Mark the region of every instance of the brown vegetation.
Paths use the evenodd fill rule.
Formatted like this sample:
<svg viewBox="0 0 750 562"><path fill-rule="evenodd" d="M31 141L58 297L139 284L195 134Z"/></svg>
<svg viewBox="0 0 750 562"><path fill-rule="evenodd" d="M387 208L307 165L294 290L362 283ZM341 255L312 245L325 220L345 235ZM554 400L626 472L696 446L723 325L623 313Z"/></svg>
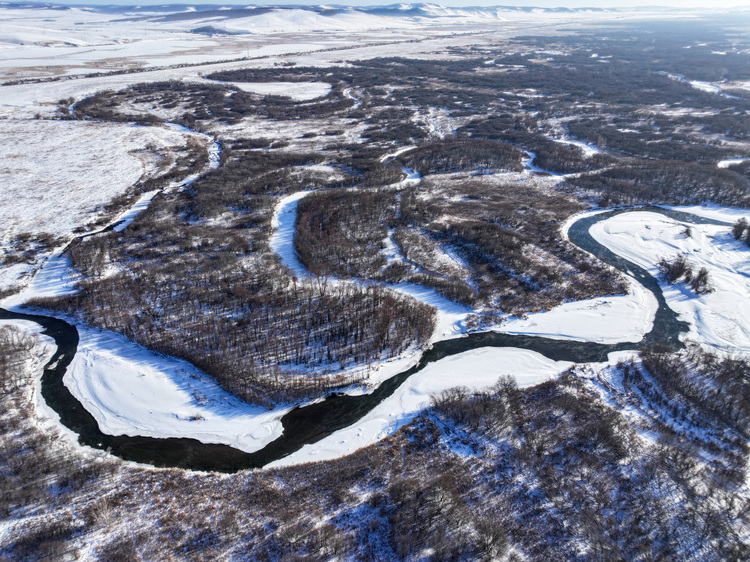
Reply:
<svg viewBox="0 0 750 562"><path fill-rule="evenodd" d="M718 358L693 358L708 378L673 382L673 367L658 383L633 363L624 363L615 371L624 382L618 391L607 378L590 386L576 369L553 381L522 391L510 379L502 379L494 387L476 395L457 388L435 397L433 410L378 444L338 460L283 469L223 475L145 468L84 452L65 439L54 426L37 423L29 390L36 374L23 367L32 346L3 330L0 334L1 355L12 360L0 373L5 391L0 397L0 511L8 531L0 537L0 552L11 559L28 560L92 557L113 560L181 558L187 560L251 559L381 560L421 558L427 549L436 560L550 559L631 560L673 559L710 561L746 559L750 550L744 530L748 524L748 496L743 483L747 457L745 438L738 438L732 427L746 428L747 413L738 396L746 374ZM627 403L632 411L643 413L636 424L611 408L612 403ZM676 364L673 356L648 357L648 371ZM710 442L687 438L685 431L710 436ZM722 385L718 394L707 392L701 382ZM681 423L667 425L675 411ZM648 431L649 439L640 438L638 431ZM8 386L9 377L21 383Z"/></svg>

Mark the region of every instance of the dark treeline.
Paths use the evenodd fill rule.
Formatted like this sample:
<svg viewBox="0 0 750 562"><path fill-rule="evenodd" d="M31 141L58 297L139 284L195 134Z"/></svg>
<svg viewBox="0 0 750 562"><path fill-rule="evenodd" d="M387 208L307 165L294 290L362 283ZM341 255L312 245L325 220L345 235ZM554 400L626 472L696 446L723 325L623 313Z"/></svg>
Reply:
<svg viewBox="0 0 750 562"><path fill-rule="evenodd" d="M381 253L388 230L387 225L395 220L394 194L366 192L333 191L314 194L299 201L295 239L295 245L299 258L313 274L352 277L376 277L387 263L385 256Z"/></svg>
<svg viewBox="0 0 750 562"><path fill-rule="evenodd" d="M249 401L270 405L273 401L299 399L354 382L339 375L342 369L355 365L366 365L402 352L410 346L426 344L434 327L434 311L427 306L378 287L333 286L322 279L312 283L298 283L266 248L271 204L263 222L255 222L239 213L231 226L209 225L189 219L185 212L202 188L199 180L193 189L156 198L147 211L121 233L111 232L79 240L69 250L73 265L88 276L76 295L36 303L78 315L84 322L115 331L154 350L187 359L217 379L229 391ZM118 272L107 270L116 263Z"/></svg>
<svg viewBox="0 0 750 562"><path fill-rule="evenodd" d="M395 283L406 281L434 288L449 299L469 305L477 304L477 294L463 277L469 273L447 270L438 263L441 251L436 240L405 227L400 220L399 195L393 192L353 191L335 191L312 194L299 202L295 246L300 259L312 273L319 275L346 276ZM383 253L387 237L392 235L392 241L407 259L389 262Z"/></svg>
<svg viewBox="0 0 750 562"><path fill-rule="evenodd" d="M303 188L322 187L344 183L351 180L340 181L306 170L308 166L322 163L326 160L322 154L272 151L260 151L238 148L244 145L244 138L228 149L223 166L211 172L201 179L199 184L191 186L190 213L195 218L210 218L219 216L225 213L239 213L260 221L267 221L276 196L293 192Z"/></svg>
<svg viewBox="0 0 750 562"><path fill-rule="evenodd" d="M719 125L719 116L709 118L701 116L696 119L690 114L682 116L676 115L667 117L657 114L642 116L641 123L633 123L633 120L620 117L610 118L595 118L572 120L567 123L570 133L574 136L595 144L601 148L631 157L655 160L693 162L707 164L715 164L720 160L747 155L747 150L723 146L717 141L699 143L697 135L679 131L702 125L701 121L708 121L714 131L706 132L730 132L728 127ZM732 115L727 118L734 122L736 116ZM743 138L743 134L736 137Z"/></svg>
<svg viewBox="0 0 750 562"><path fill-rule="evenodd" d="M687 260L684 255L678 254L671 261L663 257L659 259L658 264L660 275L663 279L670 283L676 283L681 280L685 283L690 285L691 289L698 294L705 294L714 292L710 279L709 272L704 266L694 273L692 265Z"/></svg>
<svg viewBox="0 0 750 562"><path fill-rule="evenodd" d="M547 309L565 300L575 300L599 294L611 294L625 290L613 273L595 262L561 238L558 224L579 208L579 203L558 193L536 189L518 183L478 179L471 180L425 182L402 195L400 209L402 223L409 227L423 229L435 239L455 249L472 270L472 281L492 317L492 310L516 314ZM453 219L447 224L441 218L449 214Z"/></svg>
<svg viewBox="0 0 750 562"><path fill-rule="evenodd" d="M415 169L422 175L458 172L473 172L483 174L488 174L503 171L520 171L524 168L521 163L522 152L509 144L477 140L454 140L452 141L423 144L416 150L408 152L402 159L408 166Z"/></svg>
<svg viewBox="0 0 750 562"><path fill-rule="evenodd" d="M173 80L166 82L158 82L138 84L120 92L103 92L86 98L76 104L75 109L77 117L89 117L112 121L132 121L150 124L163 121L163 119L149 112L149 108L156 106L165 109L182 111L174 120L192 128L196 127L197 123L204 120L222 120L228 123L237 123L244 117L252 116L271 119L283 120L331 116L351 108L355 102L344 96L342 86L335 87L326 97L308 102L295 102L289 98L281 96L261 96L235 89L229 85L189 83ZM130 104L131 108L123 112L124 104Z"/></svg>
<svg viewBox="0 0 750 562"><path fill-rule="evenodd" d="M748 221L744 218L745 217L738 219L732 228L732 236L737 240L741 240L744 238L745 243L750 247L750 228L748 228Z"/></svg>
<svg viewBox="0 0 750 562"><path fill-rule="evenodd" d="M639 161L601 171L583 174L571 181L577 186L597 192L601 199L601 205L628 205L650 203L685 204L694 204L709 201L731 206L750 206L750 180L730 170L686 162L659 161L661 162Z"/></svg>

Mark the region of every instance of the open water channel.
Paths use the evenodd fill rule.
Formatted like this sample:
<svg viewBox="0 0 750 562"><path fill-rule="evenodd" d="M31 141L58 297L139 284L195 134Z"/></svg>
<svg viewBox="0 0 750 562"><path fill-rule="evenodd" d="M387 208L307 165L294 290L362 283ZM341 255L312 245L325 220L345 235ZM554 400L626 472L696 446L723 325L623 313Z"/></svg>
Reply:
<svg viewBox="0 0 750 562"><path fill-rule="evenodd" d="M631 209L619 209L581 218L570 226L568 236L573 243L607 263L629 274L654 294L659 303L652 330L638 343L603 344L488 332L470 334L464 337L438 342L423 354L419 364L385 381L370 394L355 396L335 394L320 402L293 409L281 419L284 434L255 453L247 453L225 445L203 443L193 439L114 436L101 432L95 419L70 392L63 383L63 377L76 352L79 338L76 326L55 317L0 309L0 319L27 320L40 324L44 329L44 334L54 339L58 349L46 366L42 378L42 396L49 406L59 414L61 423L77 434L80 444L107 451L123 459L160 467L175 467L192 470L230 472L261 467L355 423L391 394L408 378L430 363L451 355L483 347L512 347L535 351L553 360L581 363L606 361L610 352L647 348L657 343L676 349L682 346L679 336L689 328L667 305L657 281L645 270L612 252L595 240L588 231L592 225L618 214L633 211L648 211L660 213L684 222L725 225L726 223L656 207L640 207Z"/></svg>

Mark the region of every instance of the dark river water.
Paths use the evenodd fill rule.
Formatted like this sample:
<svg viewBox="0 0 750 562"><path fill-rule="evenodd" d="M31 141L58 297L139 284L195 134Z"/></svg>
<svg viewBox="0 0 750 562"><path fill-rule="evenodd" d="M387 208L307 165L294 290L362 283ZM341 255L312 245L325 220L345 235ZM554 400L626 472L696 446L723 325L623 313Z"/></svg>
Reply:
<svg viewBox="0 0 750 562"><path fill-rule="evenodd" d="M640 267L614 254L591 237L588 230L595 223L621 213L647 210L663 214L686 222L725 225L729 224L679 212L650 207L616 210L580 219L570 227L569 239L578 246L617 268L630 274L655 295L659 304L652 330L638 343L603 344L550 339L539 337L493 333L479 333L437 343L423 355L418 365L384 382L371 394L359 396L333 395L322 401L308 406L296 408L282 418L283 435L255 453L246 453L225 445L205 444L193 439L113 436L102 433L93 417L68 390L62 379L76 352L79 338L76 327L55 317L0 310L0 319L30 320L42 325L45 334L53 338L57 346L57 351L45 368L42 378L42 395L47 404L59 414L61 423L76 433L81 444L108 451L121 458L160 467L175 467L194 470L228 472L261 467L300 449L305 444L314 443L336 431L354 424L378 404L393 393L406 379L430 363L451 355L483 347L513 347L536 351L551 359L579 363L605 361L610 352L651 347L658 343L675 350L682 346L678 336L689 328L667 305L656 280Z"/></svg>

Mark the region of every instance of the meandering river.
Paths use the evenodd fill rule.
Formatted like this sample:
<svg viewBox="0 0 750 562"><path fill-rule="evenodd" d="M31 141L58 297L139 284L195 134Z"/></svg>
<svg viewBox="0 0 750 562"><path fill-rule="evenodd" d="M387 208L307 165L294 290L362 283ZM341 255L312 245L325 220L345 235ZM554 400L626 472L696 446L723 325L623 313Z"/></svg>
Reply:
<svg viewBox="0 0 750 562"><path fill-rule="evenodd" d="M665 209L640 207L635 209L621 209L584 217L573 223L568 230L569 239L578 246L617 268L628 273L655 295L659 304L652 329L639 343L604 344L495 333L475 333L460 338L437 342L425 352L417 365L387 380L371 393L359 396L333 395L323 401L294 409L282 418L283 435L255 453L246 453L225 445L208 444L192 439L113 436L101 432L95 420L63 384L63 377L77 350L78 334L76 327L55 317L11 311L0 309L0 319L27 320L40 324L57 345L57 350L45 368L42 378L42 395L47 404L59 414L61 423L76 433L81 444L108 451L124 459L161 467L176 467L195 470L231 472L243 469L258 468L298 450L305 444L314 443L336 431L354 424L384 399L392 394L404 381L430 363L451 355L483 347L511 347L535 351L551 359L581 363L605 361L610 352L648 347L658 342L677 349L682 345L678 337L688 328L667 305L657 281L643 269L615 254L599 243L588 233L591 225L621 213L646 210L663 214L685 222L719 224L725 223Z"/></svg>

